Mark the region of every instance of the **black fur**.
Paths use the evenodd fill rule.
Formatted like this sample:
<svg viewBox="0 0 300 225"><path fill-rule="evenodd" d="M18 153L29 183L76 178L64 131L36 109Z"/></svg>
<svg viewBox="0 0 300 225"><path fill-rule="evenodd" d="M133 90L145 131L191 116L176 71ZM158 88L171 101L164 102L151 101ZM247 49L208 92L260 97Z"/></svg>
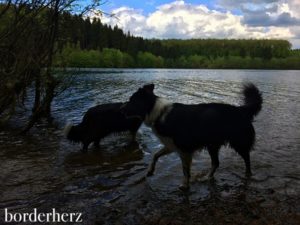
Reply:
<svg viewBox="0 0 300 225"><path fill-rule="evenodd" d="M146 124L152 128L154 132L165 146L164 148L155 154L148 172L149 176L154 172L155 164L158 158L174 150L178 152L181 158L185 180L183 188L189 187L190 168L192 153L198 149L206 148L211 156L212 166L209 176L213 177L215 171L219 165L218 152L221 146L228 144L244 159L246 167L246 174L251 175L250 157L249 153L253 146L255 141L255 131L252 124L253 117L258 114L262 106L262 96L258 89L252 84L245 85L243 90L244 98L244 106L236 106L225 104L214 103L189 105L177 103L165 103L153 93L154 85L153 84L142 87L130 97L130 100L122 110L128 117L132 117L136 116L144 120Z"/></svg>
<svg viewBox="0 0 300 225"><path fill-rule="evenodd" d="M83 151L87 151L88 147L91 142L94 142L95 146L99 146L99 143L101 139L110 134L119 132L130 131L132 135L134 140L136 133L140 126L143 121L138 118L126 118L120 111L121 106L122 108L123 103L110 103L96 106L89 109L85 114L83 118L81 123L70 128L66 135L67 139L74 142L83 144Z"/></svg>

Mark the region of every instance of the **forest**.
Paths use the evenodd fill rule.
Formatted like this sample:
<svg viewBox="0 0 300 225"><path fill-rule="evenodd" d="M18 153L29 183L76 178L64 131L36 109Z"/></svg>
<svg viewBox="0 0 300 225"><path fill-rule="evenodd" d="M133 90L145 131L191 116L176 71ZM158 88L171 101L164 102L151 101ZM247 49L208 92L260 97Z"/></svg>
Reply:
<svg viewBox="0 0 300 225"><path fill-rule="evenodd" d="M167 39L163 40L155 39L146 39L141 37L137 37L125 32L117 26L112 27L106 24L103 24L99 18L92 18L79 14L73 13L67 8L58 12L57 27L53 59L51 63L53 67L67 67L122 68L209 68L213 69L217 68L224 69L300 69L300 55L299 50L291 50L291 44L286 40L248 39L189 39L185 40L175 39ZM31 20L37 33L45 28L44 18L50 10L45 7L40 15ZM1 16L0 29L3 28L9 24L12 9L8 9L6 13ZM0 5L0 11L6 9L5 4ZM24 10L33 10L28 6L24 5Z"/></svg>
<svg viewBox="0 0 300 225"><path fill-rule="evenodd" d="M190 39L186 40L172 39L163 40L153 39L145 39L141 37L137 37L125 32L116 26L112 27L102 23L99 18L82 17L65 12L61 16L60 42L58 44L58 50L55 56L55 66L60 67L71 67L138 68L202 68L269 69L300 69L300 56L299 51L291 49L291 44L285 40L239 39Z"/></svg>

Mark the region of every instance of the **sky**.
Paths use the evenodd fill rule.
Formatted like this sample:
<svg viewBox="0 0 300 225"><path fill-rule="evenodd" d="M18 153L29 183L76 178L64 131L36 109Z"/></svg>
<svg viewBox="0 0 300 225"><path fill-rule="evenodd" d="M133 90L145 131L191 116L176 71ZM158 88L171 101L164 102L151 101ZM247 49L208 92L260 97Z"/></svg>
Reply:
<svg viewBox="0 0 300 225"><path fill-rule="evenodd" d="M164 39L175 38L179 39L202 38L232 38L237 39L242 38L265 39L288 39L292 44L293 48L300 48L300 0L210 0L212 1L204 0L145 0L141 1L117 0L108 0L101 6L101 10L109 14L114 14L113 18L104 13L101 19L103 23L109 24L113 26L116 25L121 28L126 32L128 31L135 36L141 36L145 38L155 38Z"/></svg>

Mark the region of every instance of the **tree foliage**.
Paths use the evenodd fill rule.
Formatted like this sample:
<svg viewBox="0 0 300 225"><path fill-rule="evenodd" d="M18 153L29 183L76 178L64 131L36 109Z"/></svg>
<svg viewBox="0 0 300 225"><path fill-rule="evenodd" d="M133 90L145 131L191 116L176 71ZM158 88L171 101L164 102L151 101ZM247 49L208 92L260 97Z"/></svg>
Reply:
<svg viewBox="0 0 300 225"><path fill-rule="evenodd" d="M91 50L96 50L100 52L98 59L98 64L94 62L93 67L132 67L151 68L155 67L184 68L280 68L284 69L291 68L295 69L300 67L299 54L295 51L291 49L291 44L285 40L225 39L197 39L183 40L171 39L167 40L145 39L133 36L129 33L126 33L116 26L112 27L102 23L100 19L87 17L85 18L77 15L73 15L68 12L62 14L60 39L65 41L60 46L60 53L65 51L67 41L67 46L77 46L74 51L77 53L73 57L77 56L77 63L69 63L68 66L89 67L90 63L86 63L88 56L92 54ZM79 57L82 57L82 61L78 63Z"/></svg>
<svg viewBox="0 0 300 225"><path fill-rule="evenodd" d="M14 113L17 106L25 105L28 90L33 87L35 95L33 105L26 106L32 108L32 114L28 123L24 131L28 131L40 118L44 117L51 121L51 103L57 92L59 81L52 71L54 53L68 42L64 40L62 24L66 24L61 19L62 13L76 8L76 0L43 0L39 1L23 0L6 0L0 2L0 53L1 57L0 70L0 121L7 121ZM98 1L93 1L93 4L82 8L83 12L98 4ZM69 13L70 18L76 18Z"/></svg>

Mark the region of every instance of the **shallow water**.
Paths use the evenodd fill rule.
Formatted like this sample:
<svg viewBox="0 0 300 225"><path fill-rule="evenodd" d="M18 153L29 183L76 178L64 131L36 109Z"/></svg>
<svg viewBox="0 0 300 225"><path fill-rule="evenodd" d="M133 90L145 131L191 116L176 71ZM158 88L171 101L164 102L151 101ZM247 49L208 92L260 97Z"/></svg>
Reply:
<svg viewBox="0 0 300 225"><path fill-rule="evenodd" d="M91 224L97 221L113 224L115 219L120 217L123 224L137 224L135 217L145 218L157 206L181 204L180 215L186 215L195 205L213 204L211 197L215 196L225 202L229 199L239 202L240 193L248 193L252 199L264 198L264 204L280 204L292 199L299 199L300 191L300 71L221 70L167 70L138 69L134 70L96 70L92 72L84 71L74 75L71 88L56 98L53 104L53 115L60 129L67 122L78 123L87 109L92 106L108 102L125 101L139 87L147 83L155 83L155 93L172 101L185 103L222 102L237 105L241 103L240 93L243 82L252 81L262 91L264 100L263 108L254 123L257 135L256 147L251 154L253 175L249 181L244 178L244 162L232 149L222 148L220 152L220 167L217 171L213 183L202 176L210 169L210 159L206 151L196 153L193 161L191 190L183 195L177 188L183 178L179 157L174 153L161 158L157 164L156 173L152 177L145 179L144 176L153 152L161 148L161 144L148 127L142 126L137 135L137 144L128 145L130 138L125 135L109 136L102 141L100 150L94 149L91 145L88 154L82 154L79 150L81 146L68 143L62 135L61 130L53 128L41 123L26 136L16 135L12 128L4 128L0 133L0 209L7 208L16 212L30 212L34 207L47 213L52 207L62 212L83 212L85 224ZM299 216L299 201L297 200L293 210ZM17 124L13 121L12 126Z"/></svg>

